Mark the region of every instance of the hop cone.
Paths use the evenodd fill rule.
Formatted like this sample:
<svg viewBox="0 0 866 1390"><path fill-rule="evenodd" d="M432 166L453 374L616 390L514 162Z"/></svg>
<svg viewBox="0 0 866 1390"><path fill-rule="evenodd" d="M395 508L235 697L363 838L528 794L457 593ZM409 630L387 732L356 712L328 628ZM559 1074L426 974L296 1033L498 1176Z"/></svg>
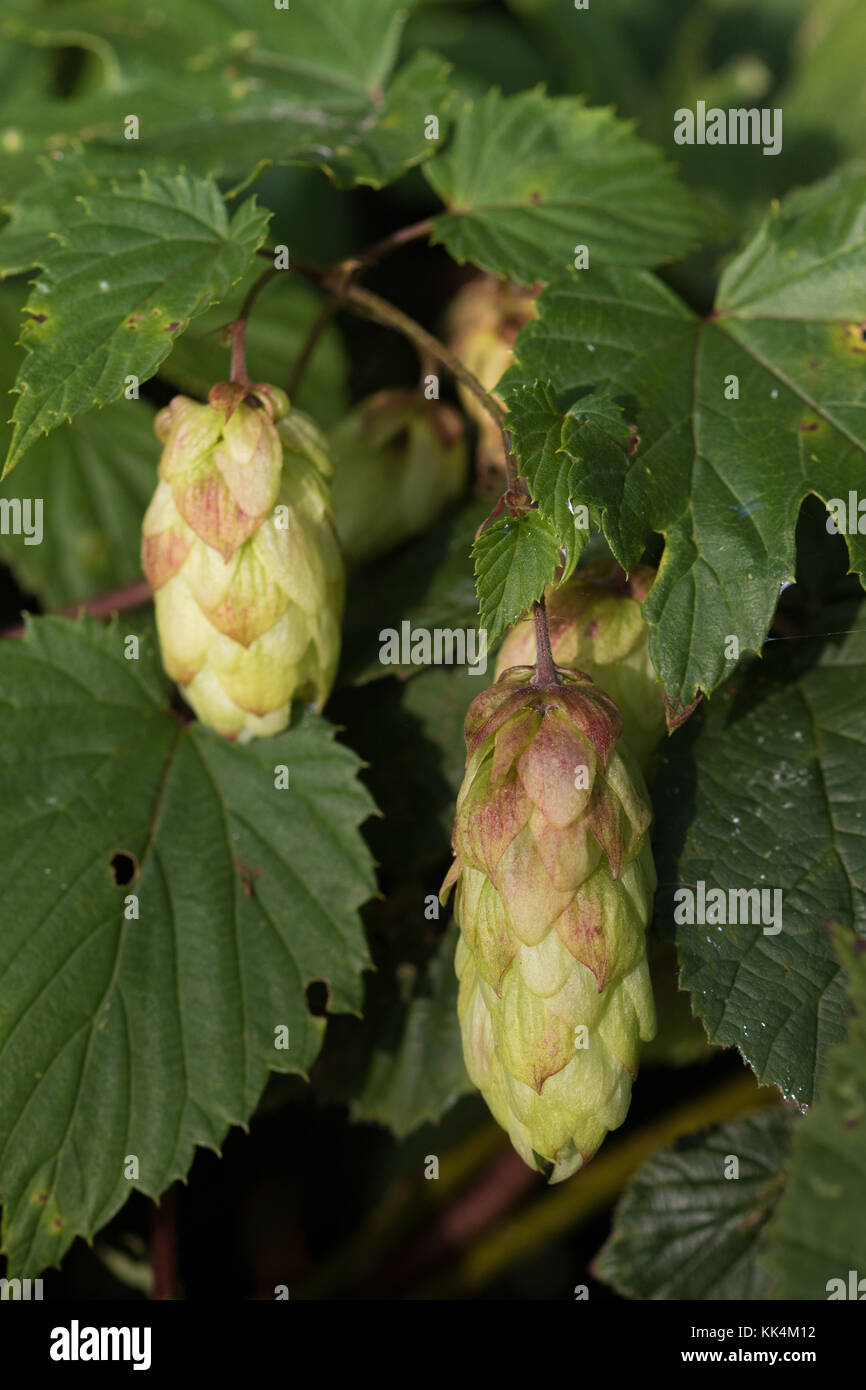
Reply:
<svg viewBox="0 0 866 1390"><path fill-rule="evenodd" d="M322 437L310 419L289 408L286 396L276 388L259 384L245 388L222 382L212 388L206 405L178 395L156 418L155 428L164 448L159 468L160 481L143 522L142 564L155 595L156 614L164 666L200 719L229 738L274 734L287 726L293 696L322 706L331 688L337 666L344 583L343 567L334 531L328 479L331 467Z"/></svg>
<svg viewBox="0 0 866 1390"><path fill-rule="evenodd" d="M614 561L600 561L581 569L561 587L548 590L546 604L553 659L558 667L586 672L616 703L623 717L623 737L647 776L654 765L654 751L665 730L664 687L655 674L649 652L649 631L639 609L656 575L650 567L638 566L627 577ZM510 667L534 664L536 657L535 630L532 618L517 623L504 640L497 659L496 677Z"/></svg>
<svg viewBox="0 0 866 1390"><path fill-rule="evenodd" d="M628 751L618 744L621 719L613 702L582 674L562 674L562 685L532 686L532 668L510 670L472 702L466 717L467 769L458 799L453 837L455 860L442 888L443 902L456 882L455 914L461 929L455 964L460 983L458 1006L467 1071L526 1163L562 1181L592 1157L607 1133L625 1119L641 1041L651 1039L656 1023L644 940L656 881L649 840L651 809L643 780Z"/></svg>
<svg viewBox="0 0 866 1390"><path fill-rule="evenodd" d="M382 390L361 404L330 433L329 442L335 466L333 489L338 533L345 557L354 563L371 560L425 530L447 504L462 492L466 482L467 458L464 427L460 415L450 406L406 390Z"/></svg>
<svg viewBox="0 0 866 1390"><path fill-rule="evenodd" d="M535 292L489 275L480 275L473 279L456 296L449 311L449 340L451 348L487 390L492 391L505 371L513 362L513 346L518 333L525 323L536 315ZM505 457L501 430L471 391L458 384L460 402L467 415L477 424L479 430L477 457L479 475L483 484L491 488L504 485Z"/></svg>

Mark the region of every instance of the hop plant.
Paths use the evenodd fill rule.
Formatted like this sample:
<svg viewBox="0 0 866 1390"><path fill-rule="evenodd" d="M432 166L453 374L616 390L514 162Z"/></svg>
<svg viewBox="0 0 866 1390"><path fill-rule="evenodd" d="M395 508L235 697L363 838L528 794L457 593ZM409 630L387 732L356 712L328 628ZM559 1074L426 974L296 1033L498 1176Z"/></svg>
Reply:
<svg viewBox="0 0 866 1390"><path fill-rule="evenodd" d="M546 604L553 660L558 667L586 672L615 702L623 717L623 736L646 776L654 765L656 748L666 729L664 685L657 678L649 652L649 630L639 608L656 578L653 568L637 565L627 577L616 561L601 560L579 570L562 587L547 589ZM507 635L497 656L496 677L510 667L536 663L535 627L530 617L517 624Z"/></svg>
<svg viewBox="0 0 866 1390"><path fill-rule="evenodd" d="M458 798L453 836L454 861L440 891L443 903L456 883L455 913L460 929L455 965L460 982L458 1008L467 1072L524 1161L559 1181L575 1172L626 1117L641 1042L654 1036L655 1014L644 940L656 882L649 838L651 808L643 778L628 749L619 742L621 718L611 699L582 673L560 673L560 683L533 684L531 667L509 670L473 701L466 716L467 767Z"/></svg>
<svg viewBox="0 0 866 1390"><path fill-rule="evenodd" d="M291 699L299 697L321 708L330 691L337 667L345 576L334 529L329 483L331 465L324 439L309 417L290 409L286 394L271 385L219 383L212 388L206 405L179 395L156 417L155 430L164 447L159 468L160 480L143 522L142 565L155 594L156 616L164 667L201 720L229 738L274 734L288 725Z"/></svg>
<svg viewBox="0 0 866 1390"><path fill-rule="evenodd" d="M449 313L449 342L452 350L490 393L514 359L513 346L520 329L536 315L535 292L484 273L476 277L460 290L452 302ZM471 391L458 384L461 406L478 427L477 463L480 484L485 490L504 486L506 468L504 446L500 428Z"/></svg>
<svg viewBox="0 0 866 1390"><path fill-rule="evenodd" d="M465 487L468 465L464 425L458 412L444 402L430 401L416 391L383 389L362 403L335 427L328 439L335 466L333 488L338 534L346 560L359 563L371 560L427 529L451 499L458 497Z"/></svg>

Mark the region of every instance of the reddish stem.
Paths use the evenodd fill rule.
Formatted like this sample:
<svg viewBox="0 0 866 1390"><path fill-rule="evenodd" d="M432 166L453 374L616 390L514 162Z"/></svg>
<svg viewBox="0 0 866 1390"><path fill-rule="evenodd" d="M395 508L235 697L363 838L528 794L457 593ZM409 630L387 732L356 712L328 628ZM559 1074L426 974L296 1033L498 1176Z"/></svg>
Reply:
<svg viewBox="0 0 866 1390"><path fill-rule="evenodd" d="M561 678L557 670L553 659L544 596L533 604L536 641L536 670L531 683L540 687L563 684Z"/></svg>
<svg viewBox="0 0 866 1390"><path fill-rule="evenodd" d="M232 343L230 377L232 383L247 386L249 382L246 368L245 351L245 344L247 319L243 317L235 321L232 326Z"/></svg>
<svg viewBox="0 0 866 1390"><path fill-rule="evenodd" d="M129 584L94 596L88 600L71 605L58 611L63 616L75 618L83 611L94 617L102 619L118 613L142 607L151 601L153 596L151 588L146 580L141 579ZM24 634L24 624L17 624L0 633L1 638L21 638Z"/></svg>
<svg viewBox="0 0 866 1390"><path fill-rule="evenodd" d="M177 1233L174 1189L170 1188L163 1194L159 1204L152 1203L150 1207L150 1254L153 1277L152 1300L170 1300L175 1298L177 1293Z"/></svg>
<svg viewBox="0 0 866 1390"><path fill-rule="evenodd" d="M399 1252L390 1254L386 1263L375 1270L364 1293L369 1297L403 1296L404 1290L456 1252L469 1246L473 1239L503 1217L526 1193L541 1183L539 1175L522 1162L515 1152L509 1150L492 1162L477 1182L456 1197L417 1238L410 1240Z"/></svg>
<svg viewBox="0 0 866 1390"><path fill-rule="evenodd" d="M357 255L354 259L359 267L368 267L383 256L399 246L428 235L432 229L433 223L433 217L428 217L416 223L402 228L382 238Z"/></svg>
<svg viewBox="0 0 866 1390"><path fill-rule="evenodd" d="M272 264L252 285L248 291L243 302L237 319L232 325L232 348L230 378L231 382L246 386L250 384L246 368L245 352L247 323L253 306L262 289L279 273L277 266Z"/></svg>

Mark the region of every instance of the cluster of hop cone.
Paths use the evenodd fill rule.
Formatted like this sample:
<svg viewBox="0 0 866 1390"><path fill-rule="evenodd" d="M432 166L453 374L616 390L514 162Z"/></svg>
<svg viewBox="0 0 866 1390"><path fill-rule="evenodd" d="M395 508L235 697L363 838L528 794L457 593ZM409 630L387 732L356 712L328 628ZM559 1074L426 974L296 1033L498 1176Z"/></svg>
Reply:
<svg viewBox="0 0 866 1390"><path fill-rule="evenodd" d="M455 809L453 863L441 889L444 902L453 886L460 936L455 963L460 982L458 1009L467 1071L524 1161L558 1181L578 1170L626 1115L641 1046L656 1030L645 940L656 881L649 839L651 812L645 779L664 727L663 693L653 671L640 607L654 576L642 566L627 577L609 560L586 566L546 596L553 670L536 670L536 627L529 617L512 629L499 652L495 683L472 702L466 717L467 766ZM451 406L408 391L382 391L358 407L327 437L273 385L223 382L213 386L206 404L179 395L157 416L155 428L163 447L158 486L143 523L142 564L153 590L164 667L200 720L229 739L277 734L288 725L293 699L321 709L333 685L339 654L346 564L364 563L417 533L466 485L467 459L462 417ZM489 390L509 364L516 330L535 312L532 295L483 276L459 295L452 312L452 345ZM478 447L483 486L502 476L501 436L481 412ZM463 406L472 415L479 405L468 393Z"/></svg>

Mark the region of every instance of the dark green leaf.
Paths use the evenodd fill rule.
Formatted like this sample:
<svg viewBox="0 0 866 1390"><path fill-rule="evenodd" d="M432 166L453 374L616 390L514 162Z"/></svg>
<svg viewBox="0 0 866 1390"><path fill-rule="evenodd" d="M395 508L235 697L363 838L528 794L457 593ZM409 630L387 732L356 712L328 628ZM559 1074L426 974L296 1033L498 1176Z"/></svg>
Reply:
<svg viewBox="0 0 866 1390"><path fill-rule="evenodd" d="M780 1297L788 1299L864 1298L866 1287L866 1207L862 1198L866 1187L866 942L852 943L840 934L837 938L840 954L849 978L849 998L854 1011L850 1019L846 1041L834 1047L829 1055L825 1082L817 1105L796 1127L784 1193L769 1232L772 1263L778 1272Z"/></svg>
<svg viewBox="0 0 866 1390"><path fill-rule="evenodd" d="M39 544L11 525L16 519L11 509L9 530L0 530L0 558L10 565L20 585L34 594L48 607L61 608L140 577L140 531L143 514L155 487L159 446L153 432L154 409L144 399L119 401L70 425L63 424L50 439L41 439L33 446L26 469L11 473L0 485L0 499L19 499L22 523L28 506L32 532L41 506L42 538ZM0 288L0 399L12 388L21 354L15 343L25 288L20 283ZM5 455L11 435L11 427L0 423L0 455Z"/></svg>
<svg viewBox="0 0 866 1390"><path fill-rule="evenodd" d="M673 258L695 245L707 227L705 213L677 180L657 149L637 138L629 124L616 118L608 109L587 109L579 98L550 98L539 89L506 98L495 90L479 100L466 102L457 120L453 146L425 169L426 177L449 210L435 220L433 241L443 243L454 258L526 284L557 279L572 271L577 246L587 246L590 264L655 265Z"/></svg>
<svg viewBox="0 0 866 1390"><path fill-rule="evenodd" d="M522 516L501 518L490 525L481 533L473 549L481 626L487 633L487 641L490 646L541 597L547 584L553 581L560 558L559 544L553 527L539 511L531 511Z"/></svg>
<svg viewBox="0 0 866 1390"><path fill-rule="evenodd" d="M99 4L63 4L65 27L59 26L53 5L34 6L34 20L18 23L13 32L23 41L59 46L70 43L91 49L103 77L65 100L32 97L7 114L16 135L0 147L0 183L7 190L23 189L38 174L38 157L83 149L97 161L110 153L137 167L140 148L148 159L171 161L193 173L243 181L263 162L314 163L340 184L383 184L436 152L436 141L425 138L425 118L432 113L445 123L449 98L448 65L434 54L418 53L395 74L398 45L408 6L405 0L299 0L282 9L263 0L252 13L240 6L185 0L142 8L135 0L99 0ZM129 139L124 125L129 114L138 117L138 134Z"/></svg>
<svg viewBox="0 0 866 1390"><path fill-rule="evenodd" d="M665 534L666 548L659 576L643 608L651 627L652 659L672 698L688 704L699 690L712 691L736 666L737 652L760 651L782 583L794 575L794 528L803 499L813 492L826 501L845 498L861 484L866 446L866 342L866 174L851 169L786 200L722 277L715 312L706 320L697 319L675 295L647 273L601 270L552 287L539 298L540 317L523 328L516 344L517 364L503 379L506 397L518 385L550 379L561 410L600 390L620 404L641 440L635 451L611 455L607 468L596 469L592 454L583 455L584 432L563 428L563 448L574 458L568 481L575 499L602 512L605 534L618 560L628 570L640 559L649 529ZM855 532L847 537L853 569L866 569L866 539Z"/></svg>
<svg viewBox="0 0 866 1390"><path fill-rule="evenodd" d="M0 869L5 922L0 947L0 1180L4 1209L4 1246L15 1274L33 1275L60 1258L78 1233L89 1237L120 1208L134 1186L154 1197L188 1170L197 1144L218 1148L230 1125L247 1123L270 1069L305 1074L319 1050L325 1020L309 1016L304 990L314 978L327 981L333 1011L357 1010L368 955L356 909L375 890L371 862L357 828L373 804L355 778L358 762L323 719L310 716L280 736L237 746L196 725L182 729L171 714L166 686L147 642L139 659L125 659L125 627L47 617L31 621L24 642L5 641L0 656L0 698L4 727L2 831L8 850ZM124 885L114 882L111 862L120 853L136 876ZM290 789L275 790L275 765L289 767ZM288 1048L278 1048L276 1028L288 1027ZM138 1177L127 1176L130 1155L138 1159Z"/></svg>
<svg viewBox="0 0 866 1390"><path fill-rule="evenodd" d="M714 1043L737 1046L763 1083L774 1083L803 1106L812 1102L829 1046L844 1036L845 999L842 975L826 929L834 922L866 935L866 818L859 790L866 779L866 720L861 692L866 673L866 636L855 619L856 631L827 645L818 663L794 682L787 671L771 681L758 664L713 698L672 742L664 769L654 785L656 859L661 883L656 903L661 920L676 938L682 967L681 982ZM728 906L730 890L767 891L767 916L756 922L753 907L737 906L735 922L676 922L677 894L703 883L705 894L720 888ZM821 631L841 626L829 621Z"/></svg>
<svg viewBox="0 0 866 1390"><path fill-rule="evenodd" d="M131 374L141 381L151 377L192 318L225 295L244 272L265 235L267 213L248 200L230 219L215 185L179 175L169 181L143 178L138 186L120 185L89 194L70 208L55 241L45 254L45 271L34 286L25 309L31 316L20 336L28 353L16 382L15 429L3 472L8 472L35 441L75 415L120 397Z"/></svg>
<svg viewBox="0 0 866 1390"><path fill-rule="evenodd" d="M761 1261L767 1247L766 1224L781 1194L792 1116L783 1109L776 1109L681 1139L646 1162L631 1181L615 1215L614 1231L595 1261L594 1272L625 1297L654 1300L753 1300L771 1297L772 1282ZM739 1161L736 1176L730 1159Z"/></svg>
<svg viewBox="0 0 866 1390"><path fill-rule="evenodd" d="M159 447L153 431L154 408L142 400L122 401L59 429L50 440L40 439L34 445L26 466L0 482L0 498L21 499L23 506L41 503L43 536L39 544L28 543L23 534L0 535L0 557L11 566L21 586L35 594L48 608L61 608L140 578L141 521L155 486Z"/></svg>
<svg viewBox="0 0 866 1390"><path fill-rule="evenodd" d="M567 558L561 579L568 579L578 562L592 525L604 524L604 515L596 506L586 507L586 518L578 509L578 499L596 477L606 478L626 468L628 447L632 437L622 417L622 409L606 395L582 397L566 416L559 411L551 383L515 388L509 395L509 432L522 472L527 478L533 499L553 527Z"/></svg>
<svg viewBox="0 0 866 1390"><path fill-rule="evenodd" d="M416 979L407 1003L381 1020L380 1041L374 1047L363 1089L350 1106L354 1120L374 1120L391 1128L401 1138L426 1121L436 1121L462 1095L473 1089L465 1069L457 1013L458 983L454 968L457 931L453 926L442 940L437 951L420 978ZM389 1043L385 1041L389 1033L396 1034Z"/></svg>

